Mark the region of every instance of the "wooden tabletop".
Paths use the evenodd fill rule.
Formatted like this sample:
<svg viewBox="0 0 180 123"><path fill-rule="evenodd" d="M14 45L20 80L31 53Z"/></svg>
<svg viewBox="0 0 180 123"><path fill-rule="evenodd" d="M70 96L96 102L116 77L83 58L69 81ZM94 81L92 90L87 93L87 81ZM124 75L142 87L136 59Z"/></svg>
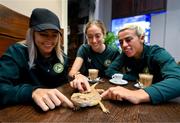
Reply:
<svg viewBox="0 0 180 123"><path fill-rule="evenodd" d="M61 122L65 123L68 122L81 123L96 122L100 123L111 122L111 123L118 122L180 122L180 98L176 98L166 103L155 105L149 104L151 103L145 103L137 105L132 104L126 101L114 101L104 100L102 101L106 108L110 110L110 114L103 113L99 105L93 107L83 108L76 110L76 111L66 107L61 106L53 110L46 112L41 111L40 109L31 105L22 105L12 106L0 109L0 122ZM59 88L59 90L69 98L75 90L69 87L69 83ZM106 82L102 82L98 84L96 88L101 88L106 89L111 86L115 86L115 85L108 83L110 82L106 79L103 80ZM132 89L136 89L133 85L136 83L130 82L129 81L128 85L123 86Z"/></svg>

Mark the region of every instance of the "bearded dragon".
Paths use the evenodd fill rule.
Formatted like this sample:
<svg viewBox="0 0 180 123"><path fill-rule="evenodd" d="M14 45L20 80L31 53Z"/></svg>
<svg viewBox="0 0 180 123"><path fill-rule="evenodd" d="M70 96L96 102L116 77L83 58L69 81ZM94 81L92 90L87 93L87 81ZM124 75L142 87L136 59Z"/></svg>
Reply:
<svg viewBox="0 0 180 123"><path fill-rule="evenodd" d="M94 106L99 104L103 112L108 113L110 113L108 109L107 110L103 104L102 105L101 99L102 99L99 93L101 90L101 92L104 90L100 89L95 89L95 86L99 83L96 83L91 86L91 90L90 92L78 93L73 93L71 97L72 102L73 102L77 109L78 108L83 107Z"/></svg>

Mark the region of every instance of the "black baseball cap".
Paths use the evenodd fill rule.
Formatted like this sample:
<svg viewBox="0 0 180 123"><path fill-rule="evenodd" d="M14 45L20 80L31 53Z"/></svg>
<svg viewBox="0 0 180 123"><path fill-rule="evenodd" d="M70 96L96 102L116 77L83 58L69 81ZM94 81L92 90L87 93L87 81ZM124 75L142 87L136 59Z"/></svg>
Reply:
<svg viewBox="0 0 180 123"><path fill-rule="evenodd" d="M61 29L60 26L59 18L52 12L50 10L43 8L37 8L33 10L30 18L29 27L32 28L36 31L42 31L48 29L53 29L59 31Z"/></svg>

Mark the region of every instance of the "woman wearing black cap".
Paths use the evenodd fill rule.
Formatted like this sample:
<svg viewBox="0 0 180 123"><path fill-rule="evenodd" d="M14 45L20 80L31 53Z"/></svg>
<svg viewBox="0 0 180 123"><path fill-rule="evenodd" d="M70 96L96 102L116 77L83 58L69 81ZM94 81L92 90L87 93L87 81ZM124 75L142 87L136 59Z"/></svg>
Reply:
<svg viewBox="0 0 180 123"><path fill-rule="evenodd" d="M1 99L0 101L0 105L9 105L14 104L25 103L33 101L44 111L51 109L53 109L57 106L61 106L62 102L67 104L69 107L73 108L73 103L55 88L67 82L67 58L61 49L62 36L60 32L60 23L58 18L55 14L50 11L46 9L40 8L36 8L38 9L34 9L30 18L29 28L27 32L26 40L15 44L9 47L7 51L3 55L0 59L0 95Z"/></svg>

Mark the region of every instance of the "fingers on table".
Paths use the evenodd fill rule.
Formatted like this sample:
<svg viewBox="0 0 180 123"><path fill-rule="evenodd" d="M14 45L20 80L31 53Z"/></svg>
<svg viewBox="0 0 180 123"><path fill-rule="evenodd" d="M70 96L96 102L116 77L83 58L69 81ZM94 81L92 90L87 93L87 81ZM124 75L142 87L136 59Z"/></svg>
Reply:
<svg viewBox="0 0 180 123"><path fill-rule="evenodd" d="M103 99L109 99L122 101L123 100L119 92L119 89L118 91L116 87L112 87L110 88L101 94L101 95Z"/></svg>

